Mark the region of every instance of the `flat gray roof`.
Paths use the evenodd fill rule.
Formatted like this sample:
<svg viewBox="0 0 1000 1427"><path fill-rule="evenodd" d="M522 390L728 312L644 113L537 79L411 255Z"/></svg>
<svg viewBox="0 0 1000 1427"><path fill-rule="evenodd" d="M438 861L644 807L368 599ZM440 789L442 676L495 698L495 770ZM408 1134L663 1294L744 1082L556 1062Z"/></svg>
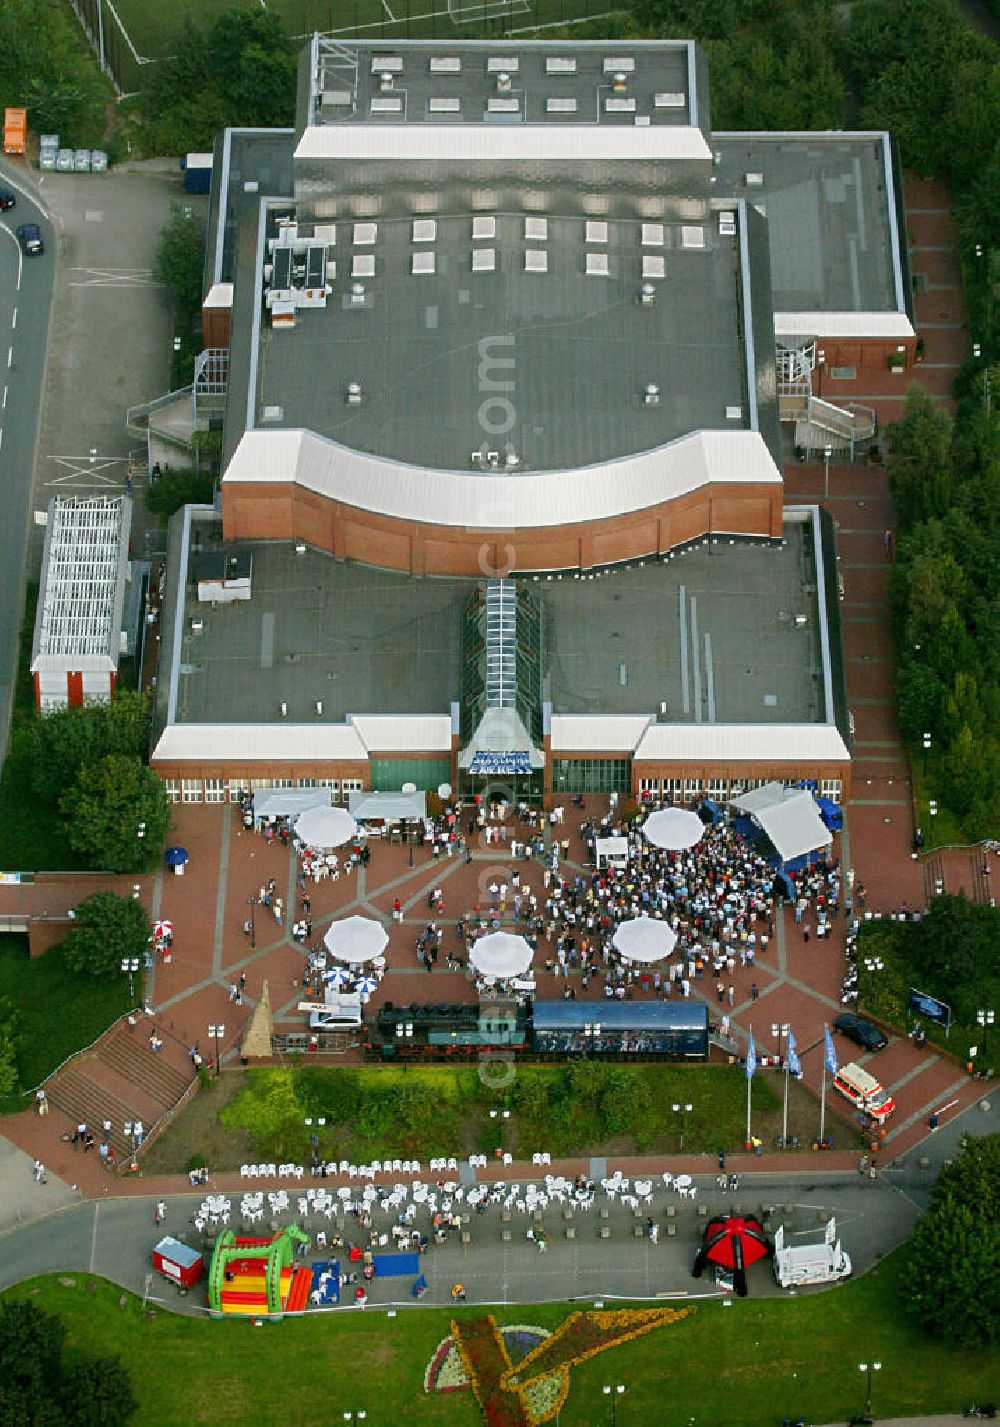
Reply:
<svg viewBox="0 0 1000 1427"><path fill-rule="evenodd" d="M260 195L283 196L292 194L292 156L294 145L294 130L226 129L217 137L214 152L214 169L206 243L206 290L214 284L234 281L236 236L241 217L251 208L256 211Z"/></svg>
<svg viewBox="0 0 1000 1427"><path fill-rule="evenodd" d="M256 361L256 426L304 428L380 457L439 468L469 470L474 449L512 450L524 469L572 469L651 449L695 430L749 428L739 235L721 235L715 213L704 213L700 221L644 224L638 219L589 220L583 215L440 211L429 221L430 240L416 238L418 216L337 222L326 260L337 265L326 307L298 308L293 329L271 327L263 316ZM640 301L645 272L656 301ZM357 405L346 400L352 382L361 388ZM237 303L236 320L246 324L252 315ZM353 302L350 289L359 280L364 298ZM658 389L655 405L644 398L649 383ZM543 236L531 237L531 223L541 222ZM774 355L764 350L758 360L772 365ZM474 221L487 236L473 238ZM752 298L768 307L766 292ZM434 270L413 272L414 262Z"/></svg>
<svg viewBox="0 0 1000 1427"><path fill-rule="evenodd" d="M316 701L323 702L325 722L342 722L349 713L448 713L451 701L458 698L461 607L474 581L422 579L344 562L312 550L298 556L290 543L253 542L252 599L228 604L199 603L193 578L196 555L192 546L183 585L185 604L177 692L177 723L278 723L281 703L287 704L289 722L313 722ZM219 522L199 520L192 527L202 548L222 549ZM158 727L165 721L169 666L165 664L158 689ZM171 524L171 554L179 541L181 521ZM191 619L202 621L202 631L192 632Z"/></svg>
<svg viewBox="0 0 1000 1427"><path fill-rule="evenodd" d="M785 546L734 544L700 545L665 562L614 571L597 578L544 580L532 586L541 592L545 615L546 693L556 714L659 714L660 722L775 723L825 722L819 622L810 526L785 521Z"/></svg>
<svg viewBox="0 0 1000 1427"><path fill-rule="evenodd" d="M716 169L719 193L740 195L764 210L768 221L773 307L776 312L869 312L902 310L904 305L895 247L897 218L886 134L804 134L729 133L712 135L712 147L722 160Z"/></svg>
<svg viewBox="0 0 1000 1427"><path fill-rule="evenodd" d="M768 724L824 722L818 609L809 525L786 521L784 547L728 543L697 547L666 562L614 570L596 578L528 578L543 607L543 692L556 714L656 714L666 701L660 721ZM252 599L218 607L197 602L193 574L198 548L218 548L219 523L205 511L194 520L186 574L180 570L181 518L171 522L167 589L184 589L184 618L180 623L165 609L161 677L157 692L156 730L165 724L174 629L181 628L176 717L179 724L279 724L282 701L290 724L312 722L316 701L322 701L324 722L339 723L349 714L446 714L460 695L461 613L475 580L416 578L344 562L311 549L301 556L287 543L254 542ZM191 631L193 617L203 622L201 633Z"/></svg>
<svg viewBox="0 0 1000 1427"><path fill-rule="evenodd" d="M410 41L402 43L334 41L318 37L309 51L310 81L300 90L308 108L299 115L300 125L326 125L358 122L401 123L497 122L635 124L637 114L653 125L707 125L708 103L699 81L693 41L616 42L500 41Z"/></svg>

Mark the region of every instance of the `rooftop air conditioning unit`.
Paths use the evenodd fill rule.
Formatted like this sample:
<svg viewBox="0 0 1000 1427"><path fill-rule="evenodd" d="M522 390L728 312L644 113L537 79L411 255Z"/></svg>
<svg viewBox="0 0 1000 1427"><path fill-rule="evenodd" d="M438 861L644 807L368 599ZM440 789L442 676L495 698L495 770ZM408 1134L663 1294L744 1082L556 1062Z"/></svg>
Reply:
<svg viewBox="0 0 1000 1427"><path fill-rule="evenodd" d="M497 89L499 93L510 93L512 86L511 75L507 72L500 72L497 76Z"/></svg>
<svg viewBox="0 0 1000 1427"><path fill-rule="evenodd" d="M347 387L346 400L348 405L359 405L362 401L362 389L360 384L356 382L350 382Z"/></svg>
<svg viewBox="0 0 1000 1427"><path fill-rule="evenodd" d="M659 404L660 396L660 389L658 385L654 383L647 383L644 390L644 400L645 404L650 406Z"/></svg>

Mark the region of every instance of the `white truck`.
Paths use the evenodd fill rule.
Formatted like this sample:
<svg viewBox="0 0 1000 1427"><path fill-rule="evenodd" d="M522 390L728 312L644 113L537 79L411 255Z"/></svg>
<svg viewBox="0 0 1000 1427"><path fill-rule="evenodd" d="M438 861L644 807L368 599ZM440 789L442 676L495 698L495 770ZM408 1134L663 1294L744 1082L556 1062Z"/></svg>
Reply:
<svg viewBox="0 0 1000 1427"><path fill-rule="evenodd" d="M780 1287L787 1288L834 1282L850 1275L852 1268L851 1261L836 1235L836 1221L832 1217L826 1226L823 1241L786 1245L784 1229L780 1225L775 1232L773 1264L775 1277Z"/></svg>

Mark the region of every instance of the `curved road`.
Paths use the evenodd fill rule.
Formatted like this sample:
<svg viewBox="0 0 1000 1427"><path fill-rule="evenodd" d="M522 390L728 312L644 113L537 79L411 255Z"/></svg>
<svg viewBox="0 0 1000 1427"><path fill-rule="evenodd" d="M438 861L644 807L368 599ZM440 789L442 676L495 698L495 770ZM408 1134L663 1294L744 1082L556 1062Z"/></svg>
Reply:
<svg viewBox="0 0 1000 1427"><path fill-rule="evenodd" d="M0 216L0 487L4 514L0 526L0 759L6 754L15 679L26 554L32 518L32 488L58 237L48 216L12 165L0 165L0 185L16 191L17 205ZM28 221L40 226L46 248L43 256L28 258L21 253L15 229Z"/></svg>

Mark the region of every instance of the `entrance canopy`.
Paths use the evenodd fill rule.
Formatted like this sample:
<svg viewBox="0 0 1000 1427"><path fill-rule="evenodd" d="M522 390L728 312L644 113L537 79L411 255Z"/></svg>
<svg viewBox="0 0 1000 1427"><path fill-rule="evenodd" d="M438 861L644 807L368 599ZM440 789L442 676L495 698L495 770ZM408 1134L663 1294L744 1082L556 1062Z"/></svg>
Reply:
<svg viewBox="0 0 1000 1427"><path fill-rule="evenodd" d="M670 955L676 945L677 935L666 921L643 916L619 924L613 938L613 945L627 961L649 963L658 961Z"/></svg>
<svg viewBox="0 0 1000 1427"><path fill-rule="evenodd" d="M350 815L358 822L374 821L395 822L411 820L426 820L426 793L422 791L410 792L374 792L356 791L349 794Z"/></svg>
<svg viewBox="0 0 1000 1427"><path fill-rule="evenodd" d="M752 815L770 840L782 862L786 863L832 843L832 835L821 818L812 794L808 790L788 788L779 783L771 783L731 802L738 810Z"/></svg>
<svg viewBox="0 0 1000 1427"><path fill-rule="evenodd" d="M459 755L458 766L473 775L497 776L502 777L527 776L544 765L544 756L534 745L516 709L507 706L487 708L469 744Z"/></svg>

